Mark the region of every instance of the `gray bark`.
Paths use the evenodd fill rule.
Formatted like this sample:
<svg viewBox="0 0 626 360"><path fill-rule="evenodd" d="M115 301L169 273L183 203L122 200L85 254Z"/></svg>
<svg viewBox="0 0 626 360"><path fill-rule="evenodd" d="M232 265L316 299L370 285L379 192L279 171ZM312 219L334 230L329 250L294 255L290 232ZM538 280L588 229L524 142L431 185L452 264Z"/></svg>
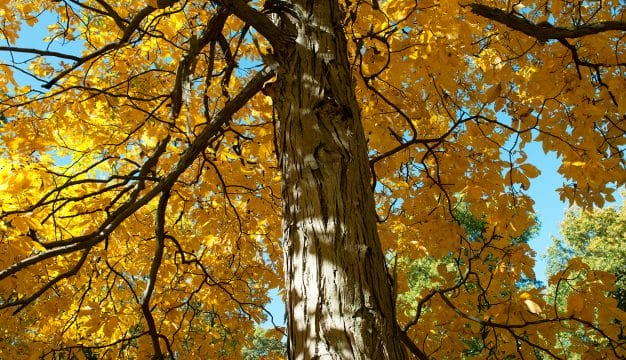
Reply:
<svg viewBox="0 0 626 360"><path fill-rule="evenodd" d="M366 143L352 81L341 17L336 1L295 0L289 3L289 10L281 14L279 24L283 30L296 36L293 46L275 50L278 63L277 82L272 86L274 104L279 126L278 143L283 180L283 239L285 243L285 273L288 296L287 312L288 328L288 359L405 359L406 354L400 340L396 324L393 294L376 228L376 217Z"/></svg>

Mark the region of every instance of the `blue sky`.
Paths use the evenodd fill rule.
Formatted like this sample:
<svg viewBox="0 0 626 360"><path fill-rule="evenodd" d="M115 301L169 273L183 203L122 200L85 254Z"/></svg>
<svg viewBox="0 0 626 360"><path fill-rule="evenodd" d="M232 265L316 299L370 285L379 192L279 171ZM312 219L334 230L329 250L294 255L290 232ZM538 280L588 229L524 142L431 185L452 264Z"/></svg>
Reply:
<svg viewBox="0 0 626 360"><path fill-rule="evenodd" d="M537 279L546 283L546 262L544 257L547 247L551 245L553 236L558 236L560 223L567 208L567 204L562 203L556 190L561 186L564 180L557 170L560 164L554 153L544 154L540 144L533 143L525 146L530 160L541 172L540 176L531 180L531 185L528 192L535 202L535 210L541 224L538 234L534 238L530 240L530 246L537 252L535 270Z"/></svg>
<svg viewBox="0 0 626 360"><path fill-rule="evenodd" d="M546 252L546 248L551 245L553 236L560 237L559 228L569 204L560 202L559 195L555 190L563 185L564 179L557 171L560 166L560 162L552 152L545 155L539 143L528 144L525 149L528 155L529 161L540 169L541 175L531 181L531 186L528 192L535 202L535 210L541 224L538 234L530 242L531 247L537 252L535 271L537 279L546 283L546 262L544 257ZM616 199L616 203L607 203L605 207L621 205L623 199L617 191L614 195Z"/></svg>

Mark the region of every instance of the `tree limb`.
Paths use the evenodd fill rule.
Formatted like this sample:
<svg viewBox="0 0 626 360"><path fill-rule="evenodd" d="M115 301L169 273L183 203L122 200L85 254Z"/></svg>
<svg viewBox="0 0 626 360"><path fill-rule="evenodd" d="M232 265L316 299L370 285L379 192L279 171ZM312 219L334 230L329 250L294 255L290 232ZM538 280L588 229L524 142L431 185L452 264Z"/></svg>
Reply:
<svg viewBox="0 0 626 360"><path fill-rule="evenodd" d="M609 31L626 31L626 22L620 21L605 21L572 28L556 27L549 24L535 24L513 13L504 11L500 9L481 4L472 3L468 5L464 5L464 7L470 7L472 12L477 15L494 21L542 41L568 39L577 38Z"/></svg>
<svg viewBox="0 0 626 360"><path fill-rule="evenodd" d="M218 2L228 8L240 19L251 26L268 40L275 50L281 50L290 45L293 41L292 34L287 34L278 27L263 13L255 9L242 0L224 0Z"/></svg>
<svg viewBox="0 0 626 360"><path fill-rule="evenodd" d="M148 279L148 283L145 290L141 306L142 311L148 325L150 335L154 351L153 359L162 359L163 355L159 343L159 335L152 312L150 308L150 301L154 290L163 256L164 251L166 212L168 200L170 196L170 188L165 189L162 193L158 204L156 218L156 245L154 257L153 257Z"/></svg>
<svg viewBox="0 0 626 360"><path fill-rule="evenodd" d="M9 46L0 46L0 51L4 51L22 53L39 55L40 56L51 56L71 60L76 61L80 61L81 57L76 56L69 54L62 53L54 51L37 49L31 48L24 48Z"/></svg>
<svg viewBox="0 0 626 360"><path fill-rule="evenodd" d="M402 330L398 325L398 332L400 336L400 339L410 352L415 355L418 359L423 360L428 360L429 358L413 341L404 330Z"/></svg>
<svg viewBox="0 0 626 360"><path fill-rule="evenodd" d="M45 285L29 296L24 297L16 301L9 301L1 305L0 304L0 309L15 306L18 308L13 312L13 316L18 313L27 306L44 293L51 288L61 280L69 278L74 275L78 273L88 256L90 249L86 249L81 256L77 263L69 270L54 277L52 280L48 281Z"/></svg>

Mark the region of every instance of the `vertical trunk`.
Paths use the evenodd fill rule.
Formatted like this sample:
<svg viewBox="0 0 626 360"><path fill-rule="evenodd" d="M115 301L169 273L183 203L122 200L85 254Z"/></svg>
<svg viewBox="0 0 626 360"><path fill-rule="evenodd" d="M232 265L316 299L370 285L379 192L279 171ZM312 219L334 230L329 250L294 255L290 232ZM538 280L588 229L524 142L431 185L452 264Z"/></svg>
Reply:
<svg viewBox="0 0 626 360"><path fill-rule="evenodd" d="M353 87L341 17L337 1L293 0L282 17L280 25L287 31L298 33L295 46L276 53L280 65L274 96L275 111L280 123L279 143L283 178L283 232L286 250L285 273L288 296L288 359L405 359L406 355L397 333L392 292L377 232L375 211L365 138Z"/></svg>

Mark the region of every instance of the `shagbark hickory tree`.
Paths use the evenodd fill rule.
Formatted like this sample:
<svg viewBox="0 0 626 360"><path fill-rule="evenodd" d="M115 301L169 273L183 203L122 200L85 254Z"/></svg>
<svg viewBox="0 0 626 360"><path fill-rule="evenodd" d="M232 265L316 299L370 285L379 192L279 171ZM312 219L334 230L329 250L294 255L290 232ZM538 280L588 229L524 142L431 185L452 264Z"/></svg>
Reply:
<svg viewBox="0 0 626 360"><path fill-rule="evenodd" d="M539 173L523 149L532 141L557 154L566 183L558 190L563 198L582 206L602 205L625 182L626 110L623 3L616 1L326 1L64 0L54 1L0 0L2 55L0 86L1 137L0 236L0 358L238 358L250 343L256 325L271 316L265 309L271 289L279 289L286 302L287 328L276 327L273 336L286 336L288 359L392 359L472 356L502 358L513 357L626 356L623 334L624 315L608 295L615 281L609 274L591 271L582 279L561 272L549 279L557 288L555 296L545 299L541 289L520 286L533 276L532 250L520 238L533 223L532 200L524 192ZM413 287L406 277L418 260L425 259L436 265L429 286ZM557 308L558 286L567 282L575 300ZM482 225L469 232L458 219L460 207Z"/></svg>

